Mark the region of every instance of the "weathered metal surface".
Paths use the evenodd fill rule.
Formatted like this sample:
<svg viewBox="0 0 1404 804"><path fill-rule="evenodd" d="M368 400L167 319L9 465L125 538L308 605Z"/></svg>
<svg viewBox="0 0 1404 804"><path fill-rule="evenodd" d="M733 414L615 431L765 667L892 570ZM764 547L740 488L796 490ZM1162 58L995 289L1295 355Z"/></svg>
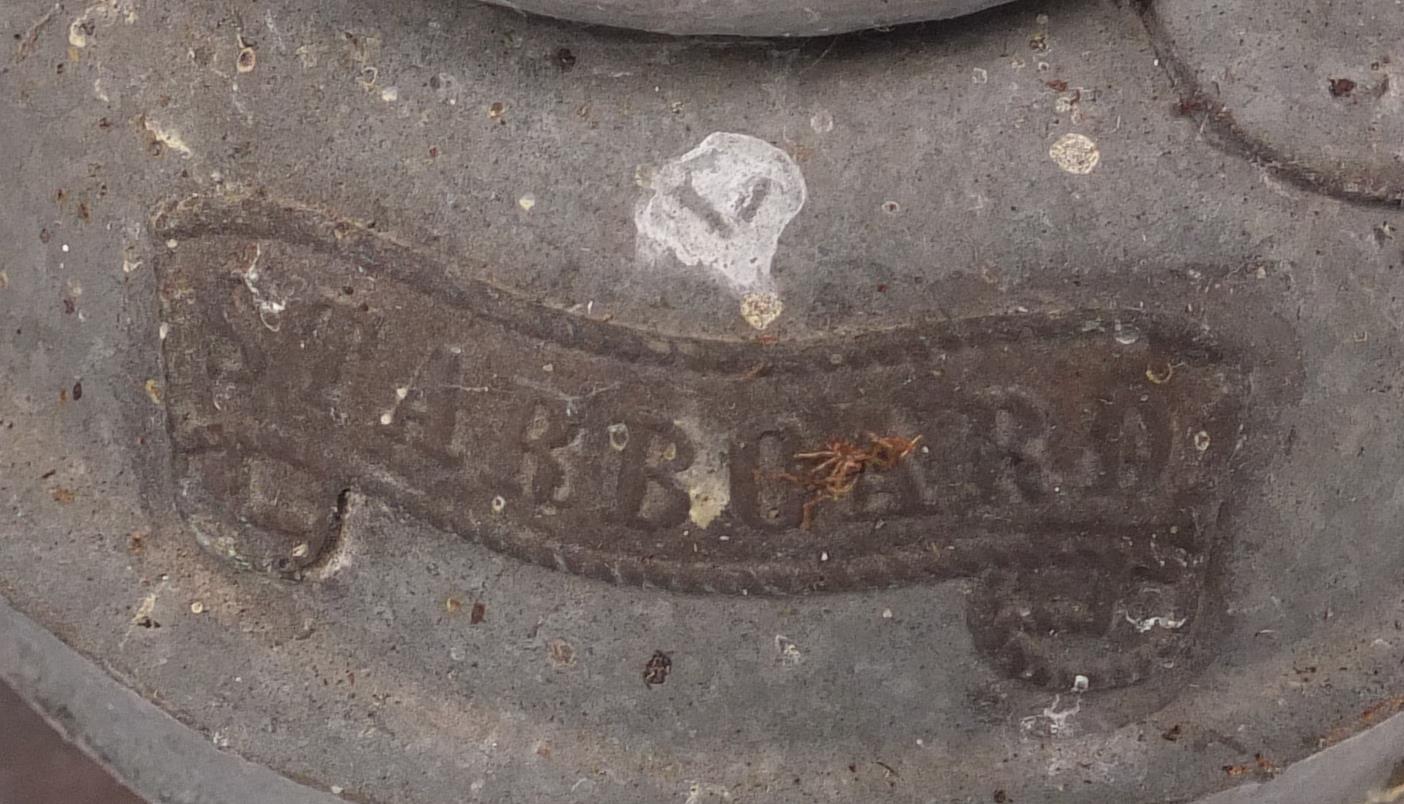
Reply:
<svg viewBox="0 0 1404 804"><path fill-rule="evenodd" d="M570 26L477 5L431 1L152 5L116 0L74 10L25 0L0 7L0 26L19 37L0 77L0 166L20 190L0 195L1 436L0 594L217 746L322 789L374 801L932 800L1183 801L1258 780L1382 721L1403 706L1396 527L1403 516L1396 210L1245 158L1161 63L1169 29L1130 6L1092 1L1013 5L956 22L809 42L681 40ZM908 457L811 507L797 455L870 434L922 440ZM1388 783L1373 752L1333 789L1365 794ZM141 755L121 745L119 770L148 795L167 794L169 775L142 788Z"/></svg>
<svg viewBox="0 0 1404 804"><path fill-rule="evenodd" d="M871 589L963 578L983 580L969 616L976 642L1009 673L1061 691L1082 674L1102 688L1133 684L1188 657L1199 617L1222 504L1249 481L1245 457L1253 411L1252 355L1151 307L1072 309L933 321L920 326L799 341L681 339L536 305L480 281L458 292L445 285L446 268L379 234L304 210L255 201L226 205L195 198L160 214L154 232L181 245L156 260L168 337L163 342L181 505L200 543L234 565L299 576L333 548L347 493L372 493L515 558L612 582L703 593L774 594ZM894 473L864 477L852 495L801 515L811 492L793 482L794 455L823 446L833 435L875 431L920 434L923 446ZM1284 380L1259 374L1257 394L1280 392Z"/></svg>
<svg viewBox="0 0 1404 804"><path fill-rule="evenodd" d="M1399 143L1404 140L1404 114L1398 77L1398 6L1388 0L1317 4L1303 14L1263 14L1249 3L1222 4L1197 0L1171 0L1148 5L1147 17L1161 53L1183 96L1182 113L1204 123L1206 130L1228 148L1267 165L1282 179L1358 201L1396 206L1404 196L1404 176ZM1282 58L1283 53L1300 54L1300 58Z"/></svg>
<svg viewBox="0 0 1404 804"><path fill-rule="evenodd" d="M700 35L716 34L750 36L811 36L841 34L854 30L955 17L998 5L1009 0L800 0L585 0L487 0L514 10L542 14L589 23L641 29L671 34Z"/></svg>

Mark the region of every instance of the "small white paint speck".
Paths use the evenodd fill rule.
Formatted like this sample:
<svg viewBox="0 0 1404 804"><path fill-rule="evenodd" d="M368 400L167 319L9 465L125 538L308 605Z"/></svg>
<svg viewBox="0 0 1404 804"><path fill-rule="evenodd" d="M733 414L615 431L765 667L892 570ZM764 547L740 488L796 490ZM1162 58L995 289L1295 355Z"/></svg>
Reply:
<svg viewBox="0 0 1404 804"><path fill-rule="evenodd" d="M1049 735L1055 737L1062 737L1071 736L1072 732L1071 718L1080 712L1081 699L1075 699L1073 707L1063 710L1059 709L1061 695L1055 695L1053 701L1038 714L1025 717L1020 720L1020 729L1027 733L1033 732L1042 723L1046 723L1045 727Z"/></svg>
<svg viewBox="0 0 1404 804"><path fill-rule="evenodd" d="M190 611L194 614L198 615L203 613L205 610L205 606L202 601L196 600L190 604Z"/></svg>
<svg viewBox="0 0 1404 804"><path fill-rule="evenodd" d="M988 71L983 68L975 67L972 72L972 82L975 84L984 84L988 83Z"/></svg>
<svg viewBox="0 0 1404 804"><path fill-rule="evenodd" d="M127 24L132 24L137 18L133 0L102 0L91 4L83 13L71 21L68 30L68 41L71 46L78 49L85 48L91 42L89 38L100 25L104 26L113 25L120 15ZM59 5L55 5L55 10L59 9Z"/></svg>
<svg viewBox="0 0 1404 804"><path fill-rule="evenodd" d="M160 340L163 341L169 336L169 323L161 322L158 328L158 335Z"/></svg>
<svg viewBox="0 0 1404 804"><path fill-rule="evenodd" d="M390 86L382 89L380 94L381 100L388 103L397 101L399 98L398 88L394 86Z"/></svg>
<svg viewBox="0 0 1404 804"><path fill-rule="evenodd" d="M167 127L150 118L144 118L144 127L151 135L154 140L171 149L181 154L184 159L192 156L193 150L186 142L178 131Z"/></svg>
<svg viewBox="0 0 1404 804"><path fill-rule="evenodd" d="M530 212L535 207L537 202L536 197L532 194L528 193L520 197L517 202L519 207L524 211Z"/></svg>
<svg viewBox="0 0 1404 804"><path fill-rule="evenodd" d="M803 663L803 654L797 645L786 636L777 634L774 638L774 643L777 650L780 655L780 660L783 665L794 666Z"/></svg>
<svg viewBox="0 0 1404 804"><path fill-rule="evenodd" d="M379 419L380 423L387 426L392 424L394 419L393 413L387 411L382 414Z"/></svg>
<svg viewBox="0 0 1404 804"><path fill-rule="evenodd" d="M705 529L710 526L727 507L730 501L730 490L726 473L709 473L699 478L687 489L689 496L689 519L697 526Z"/></svg>
<svg viewBox="0 0 1404 804"><path fill-rule="evenodd" d="M1087 136L1077 133L1067 133L1060 138L1050 147L1049 157L1064 171L1078 175L1090 174L1100 163L1100 152L1096 143Z"/></svg>
<svg viewBox="0 0 1404 804"><path fill-rule="evenodd" d="M1072 687L1072 691L1076 693L1081 693L1086 692L1089 688L1090 684L1089 677L1080 674L1075 676Z"/></svg>
<svg viewBox="0 0 1404 804"><path fill-rule="evenodd" d="M1125 620L1132 625L1138 633L1145 633L1157 627L1172 630L1178 629L1184 626L1189 618L1176 619L1171 616L1154 616L1142 619L1135 619L1129 614L1123 614Z"/></svg>
<svg viewBox="0 0 1404 804"><path fill-rule="evenodd" d="M745 295L740 302L741 315L754 329L763 331L783 313L783 304L775 293L765 293L750 293Z"/></svg>
<svg viewBox="0 0 1404 804"><path fill-rule="evenodd" d="M829 555L826 551L822 551L820 555L820 562L827 562L829 559Z"/></svg>
<svg viewBox="0 0 1404 804"><path fill-rule="evenodd" d="M157 592L152 592L144 597L131 619L132 623L139 623L149 619L154 610L157 598Z"/></svg>
<svg viewBox="0 0 1404 804"><path fill-rule="evenodd" d="M178 240L174 239L168 239L165 244L169 250L175 250L179 244Z"/></svg>
<svg viewBox="0 0 1404 804"><path fill-rule="evenodd" d="M88 40L83 30L83 27L87 22L88 15L86 14L74 20L70 24L68 40L71 46L79 49L86 48Z"/></svg>
<svg viewBox="0 0 1404 804"><path fill-rule="evenodd" d="M492 499L491 504L492 510L496 513L501 513L505 510L506 504L506 500L501 496L496 496Z"/></svg>
<svg viewBox="0 0 1404 804"><path fill-rule="evenodd" d="M882 613L882 619L893 619L894 615L891 609L884 609Z"/></svg>
<svg viewBox="0 0 1404 804"><path fill-rule="evenodd" d="M1114 326L1114 331L1113 338L1119 344L1125 346L1130 346L1135 344L1142 337L1139 329L1133 325L1116 322Z"/></svg>
<svg viewBox="0 0 1404 804"><path fill-rule="evenodd" d="M403 400L407 397L409 392L409 388L404 386L396 388L396 398L399 400Z"/></svg>
<svg viewBox="0 0 1404 804"><path fill-rule="evenodd" d="M610 445L613 450L621 452L625 450L629 442L629 429L626 423L613 423L607 427L607 431Z"/></svg>
<svg viewBox="0 0 1404 804"><path fill-rule="evenodd" d="M70 249L69 245L65 243L61 245L61 251L65 253L69 253Z"/></svg>

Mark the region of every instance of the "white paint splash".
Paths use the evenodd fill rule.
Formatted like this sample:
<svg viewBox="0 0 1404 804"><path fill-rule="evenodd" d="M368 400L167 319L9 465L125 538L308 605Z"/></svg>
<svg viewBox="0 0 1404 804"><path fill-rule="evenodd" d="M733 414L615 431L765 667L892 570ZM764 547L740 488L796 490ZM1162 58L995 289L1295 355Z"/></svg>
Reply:
<svg viewBox="0 0 1404 804"><path fill-rule="evenodd" d="M653 265L669 254L688 267L705 266L740 293L772 290L771 265L783 230L801 210L808 196L805 182L799 168L787 153L763 140L743 134L720 132L709 135L695 149L659 167L645 182L653 194L636 208L637 248L640 263Z"/></svg>

